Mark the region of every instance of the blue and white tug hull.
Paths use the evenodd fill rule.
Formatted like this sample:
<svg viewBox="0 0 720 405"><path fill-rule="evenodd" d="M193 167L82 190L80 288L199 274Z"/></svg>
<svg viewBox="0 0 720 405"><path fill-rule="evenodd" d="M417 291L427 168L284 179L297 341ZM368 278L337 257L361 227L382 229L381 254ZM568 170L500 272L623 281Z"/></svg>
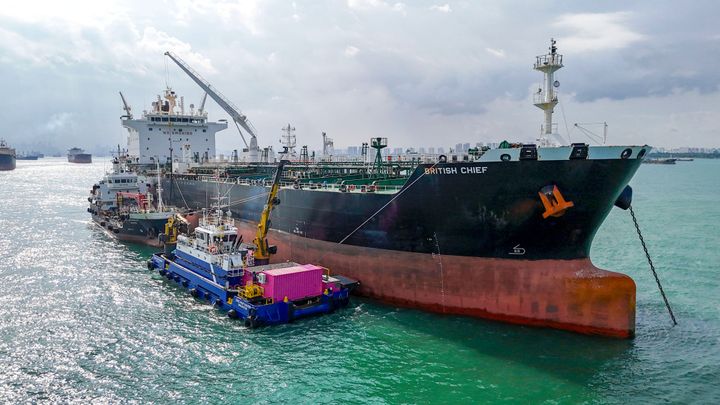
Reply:
<svg viewBox="0 0 720 405"><path fill-rule="evenodd" d="M319 314L333 313L336 308L346 307L349 302L349 294L356 281L343 279L343 288L333 291L325 290L322 295L297 301L281 301L270 303L258 302L240 297L237 289L231 289L230 286L239 284L241 276L236 272L226 270L214 265L211 271L206 267L207 263L177 251L181 255L169 255L162 253L155 253L148 262L148 269L157 270L159 274L188 290L195 298L206 301L227 312L229 317L245 320L245 325L252 328L263 325L273 325L287 323L297 319Z"/></svg>

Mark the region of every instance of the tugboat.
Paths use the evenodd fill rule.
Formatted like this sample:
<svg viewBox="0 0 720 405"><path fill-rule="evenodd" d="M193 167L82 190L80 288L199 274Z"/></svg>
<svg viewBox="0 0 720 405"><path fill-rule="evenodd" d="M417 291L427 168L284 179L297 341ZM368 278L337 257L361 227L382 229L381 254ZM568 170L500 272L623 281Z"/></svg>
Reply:
<svg viewBox="0 0 720 405"><path fill-rule="evenodd" d="M150 270L156 269L163 276L187 288L193 297L206 300L226 311L229 317L244 320L247 327L287 323L302 317L331 312L348 304L350 291L358 285L357 281L340 276L331 276L328 269L311 264L302 265L294 262L268 264L268 257L277 250L274 246L269 246L266 239L269 217L272 208L279 203L277 196L283 164L284 160L279 165L258 229L255 244L243 243L230 211L223 211L219 192L217 199L217 204L209 214L205 209L198 225L194 231L194 236L177 235L174 231L166 229L167 243L177 243L174 251L154 254L147 264Z"/></svg>
<svg viewBox="0 0 720 405"><path fill-rule="evenodd" d="M71 149L67 153L68 162L73 163L78 163L87 164L92 163L92 155L86 152L82 149L75 147Z"/></svg>
<svg viewBox="0 0 720 405"><path fill-rule="evenodd" d="M141 180L135 172L125 169L121 155L113 159L112 171L106 174L103 180L94 185L88 198L90 205L87 210L92 216L92 220L117 240L144 244L155 247L162 247L163 243L159 237L163 232L168 219L175 216L177 212L164 208L162 200L162 188L156 185L157 203L153 202L153 186L148 182ZM141 191L144 186L145 192Z"/></svg>
<svg viewBox="0 0 720 405"><path fill-rule="evenodd" d="M16 154L15 149L9 147L6 143L4 139L0 139L0 171L8 171L16 169Z"/></svg>

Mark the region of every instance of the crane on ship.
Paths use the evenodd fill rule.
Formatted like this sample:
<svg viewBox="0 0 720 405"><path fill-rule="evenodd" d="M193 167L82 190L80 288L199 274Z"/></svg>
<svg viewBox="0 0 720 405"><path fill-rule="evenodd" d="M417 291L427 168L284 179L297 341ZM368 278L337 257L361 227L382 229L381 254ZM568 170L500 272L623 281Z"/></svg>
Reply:
<svg viewBox="0 0 720 405"><path fill-rule="evenodd" d="M274 207L278 205L280 201L277 197L279 190L283 170L285 165L289 161L283 159L280 162L274 176L272 185L265 205L261 214L260 220L258 224L255 238L253 244L257 247L253 254L254 262L257 265L269 264L270 255L275 253L277 249L276 246L269 246L266 238L270 225L270 214Z"/></svg>
<svg viewBox="0 0 720 405"><path fill-rule="evenodd" d="M206 92L205 91L200 105L200 106L198 110L198 113L201 114L205 111L205 106L207 98L208 93Z"/></svg>
<svg viewBox="0 0 720 405"><path fill-rule="evenodd" d="M196 71L174 53L168 51L164 53L180 67L183 71L205 91L206 95L209 95L233 120L238 130L248 152L253 156L258 154L260 149L257 144L257 131L247 118L230 100L217 90ZM250 138L249 145L242 131L241 127L249 134ZM201 109L204 109L204 100Z"/></svg>
<svg viewBox="0 0 720 405"><path fill-rule="evenodd" d="M126 112L126 115L125 115L120 118L126 118L132 121L133 117L133 116L131 112L131 108L127 102L122 92L120 91L119 93L123 103L123 108Z"/></svg>

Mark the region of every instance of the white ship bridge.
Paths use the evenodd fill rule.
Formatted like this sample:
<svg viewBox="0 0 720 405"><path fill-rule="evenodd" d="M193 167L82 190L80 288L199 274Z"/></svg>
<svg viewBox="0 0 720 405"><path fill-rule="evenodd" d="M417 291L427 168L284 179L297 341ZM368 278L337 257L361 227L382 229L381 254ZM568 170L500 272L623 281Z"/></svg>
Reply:
<svg viewBox="0 0 720 405"><path fill-rule="evenodd" d="M196 109L192 103L186 111L183 97L179 97L171 88L167 88L162 97L158 95L157 100L152 102L152 109L148 111L143 111L142 117L134 120L130 108L123 98L126 115L121 117L122 125L128 129L128 163L154 166L157 159L161 165L170 162L197 163L209 161L215 157L215 139L216 133L227 128L227 122L209 122L207 113L204 109L204 99L200 108Z"/></svg>

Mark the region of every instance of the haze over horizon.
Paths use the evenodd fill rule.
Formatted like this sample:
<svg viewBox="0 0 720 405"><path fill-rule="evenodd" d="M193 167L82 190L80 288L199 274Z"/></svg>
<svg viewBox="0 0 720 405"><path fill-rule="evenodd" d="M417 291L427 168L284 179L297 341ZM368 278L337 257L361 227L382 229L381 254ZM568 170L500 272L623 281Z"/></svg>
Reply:
<svg viewBox="0 0 720 405"><path fill-rule="evenodd" d="M259 145L279 148L280 128L290 123L297 129L298 144L320 149L322 131L334 139L336 148L358 145L372 136L388 137L390 147L449 146L462 142L528 141L538 136L543 113L530 100L543 76L531 69L536 55L545 54L553 36L566 66L558 72L560 102L554 115L561 134L575 142L591 141L573 128L573 123L608 122L610 144L648 144L661 147L720 147L720 29L715 20L720 11L720 4L706 0L683 4L644 1L591 4L566 1L528 2L421 1L409 3L379 0L297 1L215 1L183 0L152 2L130 0L45 2L28 0L0 8L0 60L4 130L0 136L19 149L42 147L62 150L76 145L90 149L125 143L126 132L118 120L123 113L118 91L123 92L138 118L167 84L185 98L185 105L200 103L203 91L164 55L165 50L174 51L244 111L259 133ZM233 125L218 134L218 151L243 147ZM230 118L210 99L206 107L211 121Z"/></svg>

